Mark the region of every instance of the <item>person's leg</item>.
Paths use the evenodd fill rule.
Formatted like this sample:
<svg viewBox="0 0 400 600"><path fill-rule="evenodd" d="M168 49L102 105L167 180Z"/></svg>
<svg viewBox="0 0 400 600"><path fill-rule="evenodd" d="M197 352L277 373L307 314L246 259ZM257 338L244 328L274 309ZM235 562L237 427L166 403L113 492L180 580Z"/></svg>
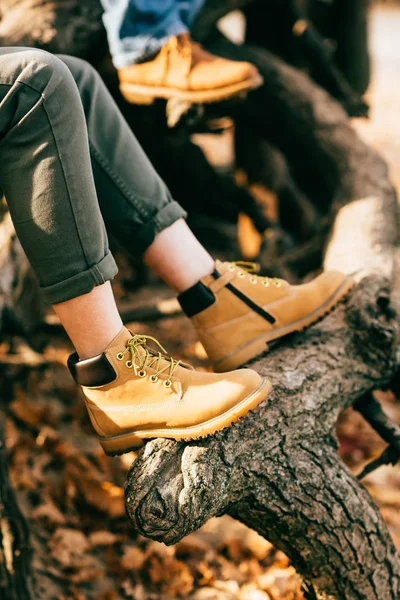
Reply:
<svg viewBox="0 0 400 600"><path fill-rule="evenodd" d="M66 327L75 346L84 357L100 351L115 337L122 325L115 304L110 296L109 285L102 285L116 274L117 268L108 247L108 239L98 205L88 151L84 115L78 91L69 70L56 58L46 53L36 50L1 48L0 56L0 180L18 236L37 275L47 301L54 305ZM104 327L88 334L86 326L92 317L90 303L92 297L96 299L97 317ZM70 319L74 321L75 330L69 324Z"/></svg>
<svg viewBox="0 0 400 600"><path fill-rule="evenodd" d="M78 352L69 358L69 367L76 381L83 387L90 417L105 451L111 454L125 452L151 437L189 439L211 434L235 421L266 398L272 386L253 371L243 370L221 375L199 373L183 367L175 360L149 348L146 343L149 337L133 334L122 326L109 282L116 272L116 265L109 251L107 237L97 200L91 165L85 118L78 89L69 69L58 58L37 50L2 48L0 52L0 187L4 192L18 236L39 279L45 296L55 307Z"/></svg>
<svg viewBox="0 0 400 600"><path fill-rule="evenodd" d="M150 246L145 261L180 293L213 270L214 261L193 235L182 218L186 214L170 195L120 114L96 72L82 60L63 57L80 87L81 99L69 72L58 59L40 51L19 49L2 49L0 53L1 74L0 97L2 104L0 130L3 139L0 145L0 176L17 232L37 274L47 299L54 306L81 359L99 354L115 336L122 326L109 283L99 284L114 276L116 267L108 248L108 242L94 187L89 161L85 123L80 100L84 103L90 134L90 146L101 208L108 227L132 254L139 255ZM165 250L165 241L170 248L168 264L160 259ZM183 269L182 256L186 257L188 267ZM53 207L55 192L57 196L57 211ZM108 143L114 136L116 144Z"/></svg>
<svg viewBox="0 0 400 600"><path fill-rule="evenodd" d="M190 31L206 0L178 0L179 7L181 20L187 27L189 31Z"/></svg>
<svg viewBox="0 0 400 600"><path fill-rule="evenodd" d="M145 61L153 57L165 44L172 37L189 31L203 5L205 0L100 0L104 9L103 20L106 29L110 50L114 64L117 69Z"/></svg>
<svg viewBox="0 0 400 600"><path fill-rule="evenodd" d="M160 233L144 254L143 259L153 272L157 273L165 282L177 292L181 293L193 286L201 279L212 273L215 267L215 261L204 247L200 243L185 222L181 219Z"/></svg>
<svg viewBox="0 0 400 600"><path fill-rule="evenodd" d="M73 344L78 355L81 360L88 359L101 353L121 330L123 326L121 318L117 309L110 282L108 281L103 284L97 286L90 292L53 305L54 309Z"/></svg>
<svg viewBox="0 0 400 600"><path fill-rule="evenodd" d="M117 107L115 102L100 76L87 62L73 57L59 56L70 70L78 88L86 118L90 153L98 200L107 231L112 233L129 253L140 258L161 231L186 216L186 212L172 197L165 184L157 173Z"/></svg>
<svg viewBox="0 0 400 600"><path fill-rule="evenodd" d="M248 274L232 265L217 265L182 220L183 211L171 198L167 189L150 164L98 75L86 62L64 57L76 80L82 97L87 119L93 166L100 204L107 228L112 231L128 252L142 256L147 265L180 294L179 299L186 314L191 317L215 369L234 368L267 349L267 343L314 322L331 309L348 292L352 282L340 274L326 274L304 286L293 287L284 282L271 282L267 279Z"/></svg>
<svg viewBox="0 0 400 600"><path fill-rule="evenodd" d="M183 219L187 215L180 205L173 200L167 187L158 175L118 109L114 101L97 72L86 62L73 57L61 56L76 81L81 97L86 117L93 171L101 211L107 228L130 254L143 257L144 262L179 293L193 285L201 278L211 273L214 267L214 260L195 237Z"/></svg>

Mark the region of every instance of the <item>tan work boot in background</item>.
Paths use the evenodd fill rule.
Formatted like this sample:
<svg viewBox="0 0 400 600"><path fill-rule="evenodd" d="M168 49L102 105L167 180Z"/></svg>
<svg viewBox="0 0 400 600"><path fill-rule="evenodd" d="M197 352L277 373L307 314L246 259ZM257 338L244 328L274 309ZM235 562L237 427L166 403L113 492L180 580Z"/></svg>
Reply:
<svg viewBox="0 0 400 600"><path fill-rule="evenodd" d="M260 377L256 372L246 369L218 375L213 373L197 372L190 367L149 348L146 342L153 342L165 352L156 340L148 336L134 335L124 327L102 354L93 358L80 361L76 353L69 357L68 366L76 382L82 386L90 419L100 438L100 442L106 454L117 455L140 447L149 439L158 437L189 440L207 436L230 425L253 409L267 397L272 387L269 381Z"/></svg>
<svg viewBox="0 0 400 600"><path fill-rule="evenodd" d="M193 103L207 103L219 101L244 91L259 87L263 80L256 67L249 63L229 60L208 53L198 44L193 42L188 34L184 33L169 40L163 47L153 60L118 69L121 93L129 102L139 104L151 104L157 98L166 98L177 97Z"/></svg>
<svg viewBox="0 0 400 600"><path fill-rule="evenodd" d="M257 276L249 272L248 265L256 267L253 263L224 263L216 261L215 271L178 297L183 310L192 322L216 372L228 371L246 363L251 359L268 350L268 343L295 331L299 331L313 324L330 311L343 298L348 294L354 283L352 278L338 272L325 272L310 282L299 286L293 286L283 280Z"/></svg>

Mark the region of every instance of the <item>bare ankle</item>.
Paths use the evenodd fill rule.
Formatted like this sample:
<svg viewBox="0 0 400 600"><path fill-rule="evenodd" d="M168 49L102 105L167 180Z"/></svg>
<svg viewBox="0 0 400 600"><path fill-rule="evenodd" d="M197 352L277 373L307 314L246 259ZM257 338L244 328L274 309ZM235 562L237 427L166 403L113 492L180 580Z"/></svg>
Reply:
<svg viewBox="0 0 400 600"><path fill-rule="evenodd" d="M96 286L91 292L55 305L54 309L81 359L87 359L101 354L109 344L118 334L123 326L122 321L117 309L110 282L106 282L100 286Z"/></svg>

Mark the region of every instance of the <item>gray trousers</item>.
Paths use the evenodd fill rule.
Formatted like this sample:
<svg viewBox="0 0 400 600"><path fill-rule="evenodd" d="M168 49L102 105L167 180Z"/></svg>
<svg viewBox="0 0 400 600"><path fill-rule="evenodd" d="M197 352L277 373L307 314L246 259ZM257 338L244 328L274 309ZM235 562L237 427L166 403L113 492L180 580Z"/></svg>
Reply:
<svg viewBox="0 0 400 600"><path fill-rule="evenodd" d="M138 143L96 71L84 61L70 57L57 57L41 50L20 48L0 48L0 187L4 193L17 234L39 281L47 302L55 304L89 292L95 287L113 278L118 270L108 247L107 229L132 254L141 256L160 231L186 215L184 210L175 202Z"/></svg>

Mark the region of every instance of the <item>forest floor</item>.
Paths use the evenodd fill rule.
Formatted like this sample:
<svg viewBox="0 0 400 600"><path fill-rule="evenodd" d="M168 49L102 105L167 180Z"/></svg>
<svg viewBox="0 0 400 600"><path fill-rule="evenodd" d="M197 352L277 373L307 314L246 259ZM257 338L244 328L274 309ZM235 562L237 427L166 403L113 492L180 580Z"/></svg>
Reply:
<svg viewBox="0 0 400 600"><path fill-rule="evenodd" d="M133 453L112 460L103 454L92 431L80 394L64 366L71 347L61 332L55 327L53 333L43 333L44 352L34 353L22 340L14 336L0 346L0 383L4 394L10 398L6 428L11 480L31 529L31 542L34 548L33 565L39 584L38 600L171 600L177 598L196 600L302 600L301 581L285 555L255 533L228 517L214 519L172 548L139 537L128 523L124 513L123 485L126 473L135 457ZM391 166L393 180L400 187L400 144L400 118L398 111L400 92L400 45L397 40L400 27L400 10L386 7L374 10L371 22L371 44L374 63L374 75L369 97L372 107L371 120L354 124L364 138L383 153ZM202 369L209 369L206 357L188 321L183 316L171 316L152 322L130 323L130 329L155 335L173 356L178 356ZM338 429L341 456L355 473L382 451L384 445L357 413L349 409L341 417ZM396 544L400 551L400 466L380 469L365 479L364 483L379 506ZM127 293L123 280L119 279L115 286L121 305L145 304L171 295L162 285L155 282L137 292ZM400 405L392 395L380 393L385 409L395 421L400 422ZM130 268L126 263L122 269L123 277L129 280Z"/></svg>

